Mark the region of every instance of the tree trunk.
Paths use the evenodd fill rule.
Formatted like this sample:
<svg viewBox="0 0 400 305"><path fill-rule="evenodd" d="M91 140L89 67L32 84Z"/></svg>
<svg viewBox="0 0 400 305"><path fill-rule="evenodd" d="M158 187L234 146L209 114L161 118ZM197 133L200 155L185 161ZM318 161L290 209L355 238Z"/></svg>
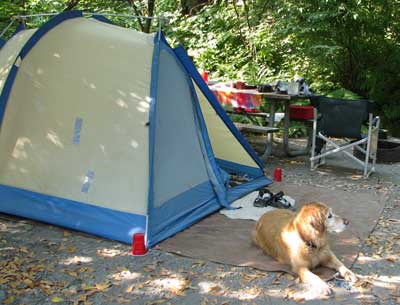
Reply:
<svg viewBox="0 0 400 305"><path fill-rule="evenodd" d="M153 17L154 12L155 0L148 0L148 9L147 16L149 17ZM144 30L145 33L149 33L151 28L152 21L153 20L149 18L147 19L146 20Z"/></svg>
<svg viewBox="0 0 400 305"><path fill-rule="evenodd" d="M182 14L185 15L193 15L201 9L205 5L214 2L211 0L180 0L181 4Z"/></svg>

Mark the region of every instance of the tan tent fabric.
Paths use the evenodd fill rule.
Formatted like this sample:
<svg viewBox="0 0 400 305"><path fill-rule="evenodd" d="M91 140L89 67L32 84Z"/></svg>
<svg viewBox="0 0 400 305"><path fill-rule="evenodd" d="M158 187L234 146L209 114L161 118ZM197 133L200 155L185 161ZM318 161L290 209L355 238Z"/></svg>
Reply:
<svg viewBox="0 0 400 305"><path fill-rule="evenodd" d="M9 41L1 48L0 57L0 92L2 91L5 81L11 69L11 68L15 61L18 54L21 49L36 30L30 30L22 31L11 37Z"/></svg>
<svg viewBox="0 0 400 305"><path fill-rule="evenodd" d="M206 124L213 150L216 157L222 159L241 164L253 167L257 167L258 166L248 153L245 151L244 147L240 144L215 111L197 85L194 83L195 88Z"/></svg>
<svg viewBox="0 0 400 305"><path fill-rule="evenodd" d="M24 59L20 65L8 103L0 136L0 183L10 185L42 193L143 215L147 213L148 165L148 120L151 71L154 35L144 34L86 18L75 18L62 23L43 36ZM73 144L74 128L76 120L81 120L80 142ZM90 192L81 192L84 182L91 183Z"/></svg>

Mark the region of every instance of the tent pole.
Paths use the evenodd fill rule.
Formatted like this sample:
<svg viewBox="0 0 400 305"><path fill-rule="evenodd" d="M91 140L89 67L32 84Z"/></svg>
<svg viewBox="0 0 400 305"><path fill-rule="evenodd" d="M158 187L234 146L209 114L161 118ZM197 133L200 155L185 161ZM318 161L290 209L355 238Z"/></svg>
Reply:
<svg viewBox="0 0 400 305"><path fill-rule="evenodd" d="M86 12L81 13L86 16L91 15L99 15L107 17L123 17L127 18L148 19L158 19L159 21L158 28L158 32L161 33L162 21L165 20L163 19L168 20L165 16L142 16L126 14L120 14L104 13ZM37 14L23 15L18 15L12 16L12 22L16 19L22 19L22 20L33 17L50 16L58 15L60 13L41 13ZM0 36L1 37L8 29L11 25L13 23L11 23L3 32Z"/></svg>
<svg viewBox="0 0 400 305"><path fill-rule="evenodd" d="M12 25L14 23L15 19L12 19L11 21L1 33L0 36L0 38L3 36Z"/></svg>
<svg viewBox="0 0 400 305"><path fill-rule="evenodd" d="M121 17L136 18L151 19L155 19L159 18L162 19L158 16L151 16L153 17L147 16L143 16L124 14L117 14L105 13L87 12L83 12L83 15L98 15L114 17ZM48 16L58 15L60 13L40 13L40 14L20 15L16 15L11 18L13 19L25 19L33 17Z"/></svg>

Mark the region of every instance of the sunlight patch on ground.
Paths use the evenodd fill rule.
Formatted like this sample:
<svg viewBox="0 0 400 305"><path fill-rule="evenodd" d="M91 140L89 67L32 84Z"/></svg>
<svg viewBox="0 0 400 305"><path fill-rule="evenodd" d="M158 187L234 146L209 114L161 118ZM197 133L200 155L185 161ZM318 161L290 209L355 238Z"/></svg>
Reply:
<svg viewBox="0 0 400 305"><path fill-rule="evenodd" d="M103 257L107 257L124 256L129 255L129 252L120 250L118 249L110 249L104 248L102 249L98 249L96 253L98 253L96 254Z"/></svg>
<svg viewBox="0 0 400 305"><path fill-rule="evenodd" d="M366 256L362 256L360 255L357 260L358 263L363 264L367 263L376 262L382 260L382 258L381 257L377 258L370 257Z"/></svg>
<svg viewBox="0 0 400 305"><path fill-rule="evenodd" d="M215 294L219 292L224 289L224 288L220 282L214 282L202 281L204 282L200 282L198 285L200 289L200 293L205 294Z"/></svg>
<svg viewBox="0 0 400 305"><path fill-rule="evenodd" d="M111 276L114 280L121 281L130 280L134 280L139 278L142 276L141 274L136 272L132 272L128 270L122 270L122 271L115 273Z"/></svg>
<svg viewBox="0 0 400 305"><path fill-rule="evenodd" d="M371 281L373 285L378 287L390 289L394 289L398 286L400 285L400 276L387 276L383 275L381 276L380 276L376 279L372 279Z"/></svg>
<svg viewBox="0 0 400 305"><path fill-rule="evenodd" d="M94 260L90 257L79 256L76 256L68 258L61 262L61 264L65 265L69 265L74 264L78 265L82 263L89 263L93 261Z"/></svg>
<svg viewBox="0 0 400 305"><path fill-rule="evenodd" d="M255 287L251 287L253 288L246 288L231 292L227 294L225 294L225 296L238 299L243 301L248 300L252 300L258 297L262 292L262 290Z"/></svg>
<svg viewBox="0 0 400 305"><path fill-rule="evenodd" d="M186 280L182 278L160 278L152 281L150 285L156 288L169 291L175 294L179 294L179 292L184 290L187 286L187 280Z"/></svg>
<svg viewBox="0 0 400 305"><path fill-rule="evenodd" d="M279 289L268 289L266 292L267 295L273 297L281 297L283 296L283 292Z"/></svg>

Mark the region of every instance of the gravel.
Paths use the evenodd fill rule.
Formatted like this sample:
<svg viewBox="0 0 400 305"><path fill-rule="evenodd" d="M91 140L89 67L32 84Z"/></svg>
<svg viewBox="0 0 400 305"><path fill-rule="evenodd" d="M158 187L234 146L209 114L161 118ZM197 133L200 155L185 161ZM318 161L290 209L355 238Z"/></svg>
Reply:
<svg viewBox="0 0 400 305"><path fill-rule="evenodd" d="M265 272L250 268L237 267L183 257L151 249L144 257L131 257L129 245L58 227L0 213L0 303L8 304L128 304L295 304L302 301L301 294L306 288L297 282L293 276L279 272ZM352 192L371 190L384 194L387 200L385 208L374 231L361 246L359 256L352 269L362 277L359 286L349 286L347 282L334 280L329 283L336 293L327 300L325 304L400 304L399 234L400 230L400 164L377 164L378 171L367 180L363 179L359 170L354 170L353 163L347 163L338 157L329 160L329 165L317 171L310 171L306 157L291 158L271 157L266 163L268 174L278 167L283 168L284 182L301 185L306 184ZM321 304L321 300L317 299L306 304Z"/></svg>

